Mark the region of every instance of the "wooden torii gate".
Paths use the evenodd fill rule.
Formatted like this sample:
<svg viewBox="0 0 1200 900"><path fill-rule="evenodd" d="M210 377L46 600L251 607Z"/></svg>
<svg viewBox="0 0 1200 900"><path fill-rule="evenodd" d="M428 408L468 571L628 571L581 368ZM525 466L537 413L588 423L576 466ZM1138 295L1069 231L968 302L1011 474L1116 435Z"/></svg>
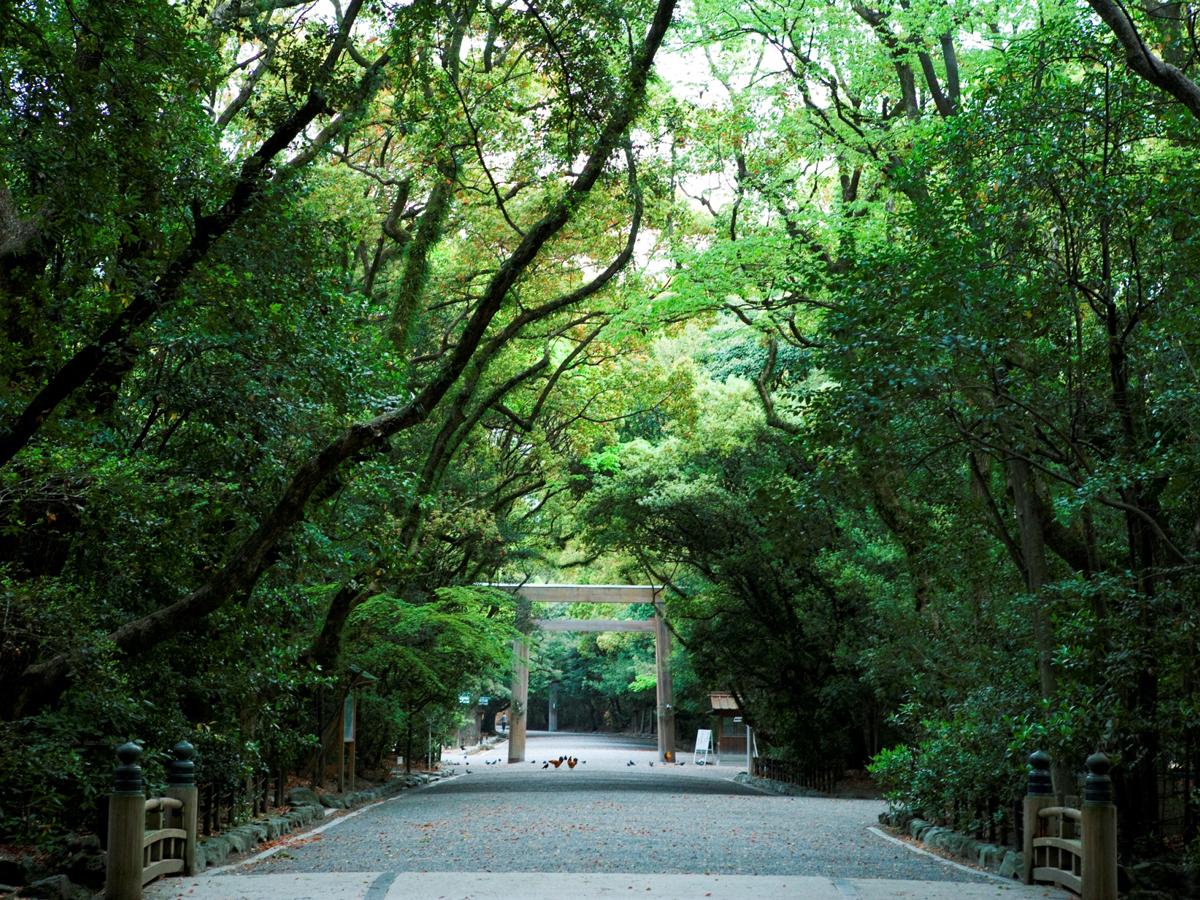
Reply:
<svg viewBox="0 0 1200 900"><path fill-rule="evenodd" d="M660 596L663 587L649 585L512 584L484 584L513 593L526 602L626 604L649 604L655 607L655 616L648 620L574 619L535 619L518 609L518 627L524 630L540 629L549 632L651 632L655 634L658 752L660 760L666 760L666 753L675 751L675 725L670 667L670 632L666 625ZM509 763L524 762L526 745L529 662L529 641L527 634L515 640L511 707L509 717Z"/></svg>

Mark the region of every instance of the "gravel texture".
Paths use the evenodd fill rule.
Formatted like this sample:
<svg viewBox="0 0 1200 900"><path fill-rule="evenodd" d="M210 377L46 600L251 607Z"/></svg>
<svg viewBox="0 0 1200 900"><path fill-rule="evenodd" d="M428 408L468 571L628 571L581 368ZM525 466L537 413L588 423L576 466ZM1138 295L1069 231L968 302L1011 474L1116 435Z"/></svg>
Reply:
<svg viewBox="0 0 1200 900"><path fill-rule="evenodd" d="M644 744L562 734L530 737L528 756L537 763L485 765L491 759L504 759L505 745L470 759L459 777L401 795L241 871L263 873L384 872L553 872L698 873L753 875L815 875L833 878L885 878L959 882L985 880L886 842L867 831L883 808L879 801L772 796L730 780L736 768L649 765L655 754ZM543 759L565 753L588 760L574 768L542 769Z"/></svg>

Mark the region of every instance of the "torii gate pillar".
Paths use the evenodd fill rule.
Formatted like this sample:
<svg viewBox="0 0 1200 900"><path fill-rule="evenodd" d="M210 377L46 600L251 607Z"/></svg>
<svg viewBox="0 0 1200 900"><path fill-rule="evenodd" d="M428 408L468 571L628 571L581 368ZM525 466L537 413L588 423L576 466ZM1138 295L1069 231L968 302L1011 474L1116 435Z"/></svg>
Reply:
<svg viewBox="0 0 1200 900"><path fill-rule="evenodd" d="M526 745L529 669L529 638L525 634L513 640L513 674L509 726L508 763L524 762Z"/></svg>
<svg viewBox="0 0 1200 900"><path fill-rule="evenodd" d="M675 718L673 704L673 688L670 669L671 635L661 611L661 607L656 605L657 610L654 618L656 639L655 643L658 753L661 761L666 761L669 753L674 757L675 745Z"/></svg>

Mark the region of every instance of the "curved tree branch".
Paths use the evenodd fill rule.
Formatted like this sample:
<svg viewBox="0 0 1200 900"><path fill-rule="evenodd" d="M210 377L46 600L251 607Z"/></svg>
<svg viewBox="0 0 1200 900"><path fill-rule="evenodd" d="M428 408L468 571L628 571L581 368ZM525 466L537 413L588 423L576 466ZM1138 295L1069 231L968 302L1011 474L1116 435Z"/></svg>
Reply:
<svg viewBox="0 0 1200 900"><path fill-rule="evenodd" d="M624 97L609 117L579 173L561 199L526 232L526 236L494 274L485 294L439 374L407 404L366 421L350 426L297 468L273 508L262 518L257 528L232 552L218 574L196 590L116 629L107 638L118 653L129 655L143 653L203 619L237 597L248 597L281 540L305 515L308 501L320 483L345 462L383 447L391 436L424 421L469 365L509 292L552 238L561 231L600 178L611 155L619 147L642 102L655 57L671 22L677 0L660 0L641 47L631 63ZM70 685L74 658L65 652L25 668L19 689L6 699L7 712L25 716L55 702Z"/></svg>
<svg viewBox="0 0 1200 900"><path fill-rule="evenodd" d="M1126 9L1116 0L1088 0L1089 5L1109 27L1123 48L1128 66L1146 81L1170 94L1183 104L1195 118L1200 119L1200 86L1186 76L1181 70L1160 58L1143 40Z"/></svg>

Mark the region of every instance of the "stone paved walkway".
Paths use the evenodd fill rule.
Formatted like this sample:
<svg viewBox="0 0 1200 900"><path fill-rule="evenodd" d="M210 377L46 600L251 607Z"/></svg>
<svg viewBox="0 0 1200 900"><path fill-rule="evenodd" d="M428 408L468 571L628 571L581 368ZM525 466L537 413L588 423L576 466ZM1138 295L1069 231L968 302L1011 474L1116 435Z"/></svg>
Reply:
<svg viewBox="0 0 1200 900"><path fill-rule="evenodd" d="M651 765L653 746L625 739L560 734L530 736L528 764L506 765L506 745L460 760L462 776L409 792L349 816L317 835L298 838L270 856L198 879L171 879L151 887L150 898L184 897L216 900L317 897L374 900L386 898L527 898L535 900L642 896L680 898L889 898L1064 898L1063 894L1002 881L911 852L868 831L882 807L877 801L770 796L730 780L736 768ZM544 760L564 754L581 758L576 769L543 767Z"/></svg>
<svg viewBox="0 0 1200 900"><path fill-rule="evenodd" d="M1017 885L865 879L832 879L814 876L735 876L509 873L388 873L364 873L220 876L178 880L169 894L156 884L146 896L214 900L438 900L606 900L641 897L657 900L694 900L708 897L717 900L858 900L1024 900L1028 898L1067 900L1069 894Z"/></svg>

